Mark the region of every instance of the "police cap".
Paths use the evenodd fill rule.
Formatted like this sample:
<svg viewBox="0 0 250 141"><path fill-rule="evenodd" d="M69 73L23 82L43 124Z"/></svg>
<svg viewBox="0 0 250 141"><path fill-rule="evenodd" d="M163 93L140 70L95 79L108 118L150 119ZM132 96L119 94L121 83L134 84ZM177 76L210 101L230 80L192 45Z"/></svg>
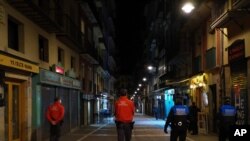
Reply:
<svg viewBox="0 0 250 141"><path fill-rule="evenodd" d="M230 103L231 101L230 97L226 96L225 98L224 96L224 102L226 103Z"/></svg>

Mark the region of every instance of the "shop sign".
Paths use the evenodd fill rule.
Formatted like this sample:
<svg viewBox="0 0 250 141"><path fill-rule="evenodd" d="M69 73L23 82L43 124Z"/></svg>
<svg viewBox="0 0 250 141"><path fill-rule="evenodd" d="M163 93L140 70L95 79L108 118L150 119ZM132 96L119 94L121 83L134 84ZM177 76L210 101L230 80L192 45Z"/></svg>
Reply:
<svg viewBox="0 0 250 141"><path fill-rule="evenodd" d="M239 41L229 47L228 50L228 62L231 63L237 61L241 59L244 59L245 55L245 48L244 43L243 41L239 42Z"/></svg>
<svg viewBox="0 0 250 141"><path fill-rule="evenodd" d="M46 70L41 70L40 73L41 77L40 75L41 82L50 84L57 85L65 87L71 87L79 89L81 88L81 84L79 80L74 79L60 75L56 73Z"/></svg>
<svg viewBox="0 0 250 141"><path fill-rule="evenodd" d="M77 80L73 80L73 87L80 88L81 88L81 82Z"/></svg>
<svg viewBox="0 0 250 141"><path fill-rule="evenodd" d="M88 100L95 99L94 95L92 94L83 94L82 97L82 99Z"/></svg>
<svg viewBox="0 0 250 141"><path fill-rule="evenodd" d="M49 71L41 70L40 75L42 76L40 77L41 81L42 81L46 83L46 82L59 84L60 82L60 76L58 75L54 75L56 74Z"/></svg>
<svg viewBox="0 0 250 141"><path fill-rule="evenodd" d="M31 64L31 63L20 60L4 55L0 54L0 64L6 66L14 68L21 70L27 71L29 72L38 73L39 71L39 67L37 65Z"/></svg>

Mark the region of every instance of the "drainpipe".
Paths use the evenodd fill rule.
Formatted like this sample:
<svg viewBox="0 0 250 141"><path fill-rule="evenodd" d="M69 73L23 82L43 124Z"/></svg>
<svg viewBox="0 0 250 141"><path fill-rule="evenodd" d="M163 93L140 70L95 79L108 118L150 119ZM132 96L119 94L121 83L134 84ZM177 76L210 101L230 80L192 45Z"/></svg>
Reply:
<svg viewBox="0 0 250 141"><path fill-rule="evenodd" d="M224 31L220 32L220 41L221 39L220 44L221 48L220 52L221 56L221 64L220 77L221 81L220 86L221 84L221 91L220 89L221 94L220 95L221 101L225 95L225 76L224 61L224 36L223 32Z"/></svg>

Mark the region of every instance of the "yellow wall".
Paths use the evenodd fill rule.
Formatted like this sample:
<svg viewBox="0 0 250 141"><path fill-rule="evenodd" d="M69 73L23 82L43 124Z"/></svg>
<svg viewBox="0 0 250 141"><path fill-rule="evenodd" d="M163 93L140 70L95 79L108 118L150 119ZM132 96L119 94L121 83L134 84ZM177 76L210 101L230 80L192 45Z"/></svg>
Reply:
<svg viewBox="0 0 250 141"><path fill-rule="evenodd" d="M24 16L14 9L7 4L0 1L1 2L3 6L5 11L5 18L4 23L0 23L0 51L4 51L19 57L24 58L33 62L38 63L41 68L50 69L48 68L54 64L57 64L57 49L59 46L64 50L65 54L65 58L64 67L65 71L70 70L71 56L75 56L75 64L76 68L75 70L78 77L79 59L79 54L68 47L58 40L56 38L55 34L50 34L45 31ZM7 20L8 14L10 15L22 23L23 23L24 27L24 52L19 52L8 48L7 29ZM49 40L49 63L39 60L38 43L38 36L41 35Z"/></svg>

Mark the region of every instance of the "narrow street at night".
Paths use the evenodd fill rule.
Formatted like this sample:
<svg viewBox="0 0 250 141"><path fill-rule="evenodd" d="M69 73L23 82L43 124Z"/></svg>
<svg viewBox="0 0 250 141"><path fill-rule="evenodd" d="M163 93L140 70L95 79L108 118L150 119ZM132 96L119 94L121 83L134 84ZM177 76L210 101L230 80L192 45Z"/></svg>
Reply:
<svg viewBox="0 0 250 141"><path fill-rule="evenodd" d="M177 141L177 137L182 141L234 141L242 141L250 138L250 10L250 0L0 0L0 141L163 141ZM133 120L136 121L132 130Z"/></svg>
<svg viewBox="0 0 250 141"><path fill-rule="evenodd" d="M93 124L89 126L85 126L78 129L73 132L68 134L61 137L61 141L116 141L117 139L116 128L112 118L107 118L98 124ZM132 141L170 141L170 130L168 134L164 133L163 129L165 122L165 121L161 119L157 120L153 117L140 114L137 113L134 119L135 121L134 129L133 130ZM210 135L211 134L204 134L202 133L198 135L194 135L188 134L186 141L216 141L218 137L214 134Z"/></svg>

